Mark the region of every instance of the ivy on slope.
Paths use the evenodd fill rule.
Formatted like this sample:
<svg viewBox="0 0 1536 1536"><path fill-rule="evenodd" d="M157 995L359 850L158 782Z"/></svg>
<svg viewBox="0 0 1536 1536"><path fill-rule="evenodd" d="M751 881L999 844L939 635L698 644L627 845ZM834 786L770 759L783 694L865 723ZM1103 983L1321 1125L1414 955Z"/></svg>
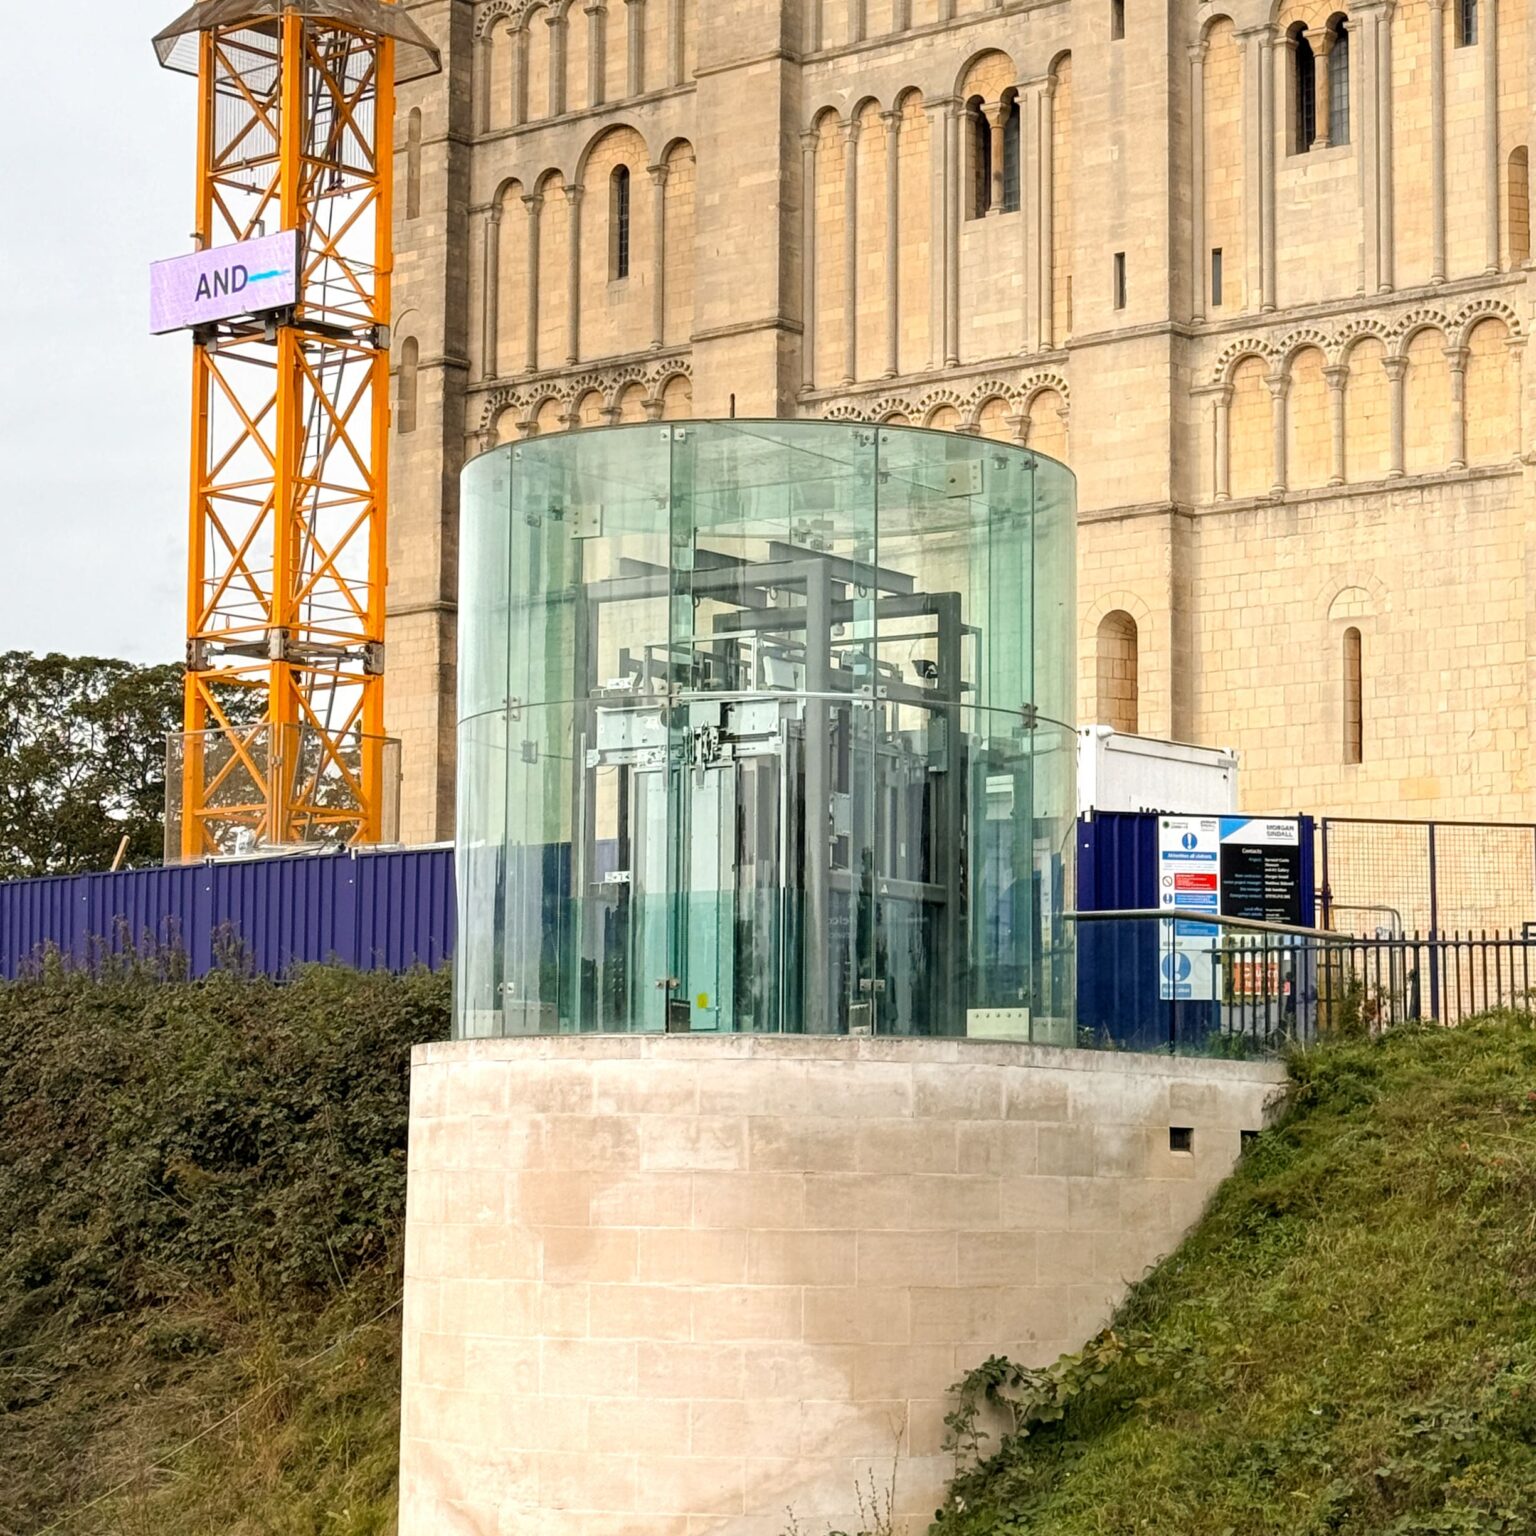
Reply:
<svg viewBox="0 0 1536 1536"><path fill-rule="evenodd" d="M166 980L158 963L126 962L95 978L51 968L38 978L0 987L0 1536L36 1536L42 1532L370 1532L390 1527L397 1432L399 1254L403 1224L410 1046L447 1033L448 980L424 972L398 978L313 967L284 984L223 972L204 981Z"/></svg>
<svg viewBox="0 0 1536 1536"><path fill-rule="evenodd" d="M1007 1433L978 1466L969 1455L935 1526L936 1536L1518 1536L1536 1532L1536 1034L1528 1017L1500 1017L1453 1029L1407 1031L1298 1055L1290 1109L1252 1148L1181 1249L1136 1287L1109 1332L1049 1372L1023 1372L995 1360L972 1379L954 1419L962 1441L989 1417L984 1405L1011 1406Z"/></svg>

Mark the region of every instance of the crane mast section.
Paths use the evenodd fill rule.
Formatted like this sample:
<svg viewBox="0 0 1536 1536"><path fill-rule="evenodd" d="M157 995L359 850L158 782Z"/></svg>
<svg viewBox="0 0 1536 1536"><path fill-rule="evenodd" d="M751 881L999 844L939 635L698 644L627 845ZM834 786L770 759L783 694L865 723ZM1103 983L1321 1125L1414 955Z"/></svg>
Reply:
<svg viewBox="0 0 1536 1536"><path fill-rule="evenodd" d="M290 307L205 326L194 332L185 733L173 747L168 853L181 859L320 843L372 844L394 836L398 747L383 736L395 39L302 6L262 6L259 1L230 22L196 30L199 124L196 241L204 250L292 230L298 240L298 300Z"/></svg>

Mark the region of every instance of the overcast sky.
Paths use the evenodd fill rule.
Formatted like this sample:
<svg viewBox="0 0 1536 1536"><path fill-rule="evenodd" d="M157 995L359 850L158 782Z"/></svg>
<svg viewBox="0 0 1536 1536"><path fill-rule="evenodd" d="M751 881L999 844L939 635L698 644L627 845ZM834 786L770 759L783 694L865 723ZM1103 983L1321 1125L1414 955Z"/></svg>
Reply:
<svg viewBox="0 0 1536 1536"><path fill-rule="evenodd" d="M188 338L148 335L148 264L188 249L194 202L195 81L159 69L148 39L183 8L181 0L89 0L85 10L5 0L6 69L0 96L0 309L5 345L0 357L0 648L101 654L143 661L179 660L183 652L189 381Z"/></svg>

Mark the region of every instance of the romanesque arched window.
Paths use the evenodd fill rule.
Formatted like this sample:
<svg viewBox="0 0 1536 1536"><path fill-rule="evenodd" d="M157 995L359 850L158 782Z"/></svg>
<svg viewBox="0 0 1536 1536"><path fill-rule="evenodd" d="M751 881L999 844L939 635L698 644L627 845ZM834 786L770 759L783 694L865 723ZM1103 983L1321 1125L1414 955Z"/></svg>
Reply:
<svg viewBox="0 0 1536 1536"><path fill-rule="evenodd" d="M1343 692L1343 759L1346 764L1360 764L1363 760L1363 691L1361 631L1357 628L1349 627L1343 633Z"/></svg>
<svg viewBox="0 0 1536 1536"><path fill-rule="evenodd" d="M1302 153L1310 150L1316 137L1316 64L1314 51L1301 24L1292 26L1290 35L1293 71L1293 104L1292 153Z"/></svg>
<svg viewBox="0 0 1536 1536"><path fill-rule="evenodd" d="M1350 36L1347 18L1338 14L1327 24L1331 43L1327 58L1329 99L1328 134L1331 145L1344 145L1350 143Z"/></svg>
<svg viewBox="0 0 1536 1536"><path fill-rule="evenodd" d="M422 149L422 112L420 108L413 108L408 115L406 140L407 158L405 216L408 220L419 217L420 211Z"/></svg>
<svg viewBox="0 0 1536 1536"><path fill-rule="evenodd" d="M627 166L619 165L612 171L610 179L610 277L614 280L626 279L630 273L631 217L631 174Z"/></svg>
<svg viewBox="0 0 1536 1536"><path fill-rule="evenodd" d="M1528 148L1522 144L1510 152L1507 170L1507 237L1509 265L1516 268L1530 259L1530 233L1528 166Z"/></svg>
<svg viewBox="0 0 1536 1536"><path fill-rule="evenodd" d="M1118 731L1135 734L1139 724L1139 633L1135 618L1123 610L1115 610L1106 615L1098 625L1096 653L1097 694L1096 711L1098 721Z"/></svg>
<svg viewBox="0 0 1536 1536"><path fill-rule="evenodd" d="M417 424L417 409L419 354L419 342L414 338L408 338L401 344L399 365L397 370L395 423L397 432L403 435L414 431Z"/></svg>

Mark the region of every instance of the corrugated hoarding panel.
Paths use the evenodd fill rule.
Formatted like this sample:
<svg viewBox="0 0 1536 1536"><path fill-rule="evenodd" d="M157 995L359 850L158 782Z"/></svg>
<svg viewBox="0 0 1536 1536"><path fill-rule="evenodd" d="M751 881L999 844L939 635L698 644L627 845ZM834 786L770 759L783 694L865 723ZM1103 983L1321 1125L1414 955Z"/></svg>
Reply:
<svg viewBox="0 0 1536 1536"><path fill-rule="evenodd" d="M50 946L82 961L101 944L117 952L125 943L179 945L186 951L193 974L205 974L228 943L244 948L258 972L279 977L297 964L333 960L363 968L405 969L417 963L439 966L452 954L455 926L453 851L444 847L355 854L269 859L0 883L0 976L13 979Z"/></svg>

